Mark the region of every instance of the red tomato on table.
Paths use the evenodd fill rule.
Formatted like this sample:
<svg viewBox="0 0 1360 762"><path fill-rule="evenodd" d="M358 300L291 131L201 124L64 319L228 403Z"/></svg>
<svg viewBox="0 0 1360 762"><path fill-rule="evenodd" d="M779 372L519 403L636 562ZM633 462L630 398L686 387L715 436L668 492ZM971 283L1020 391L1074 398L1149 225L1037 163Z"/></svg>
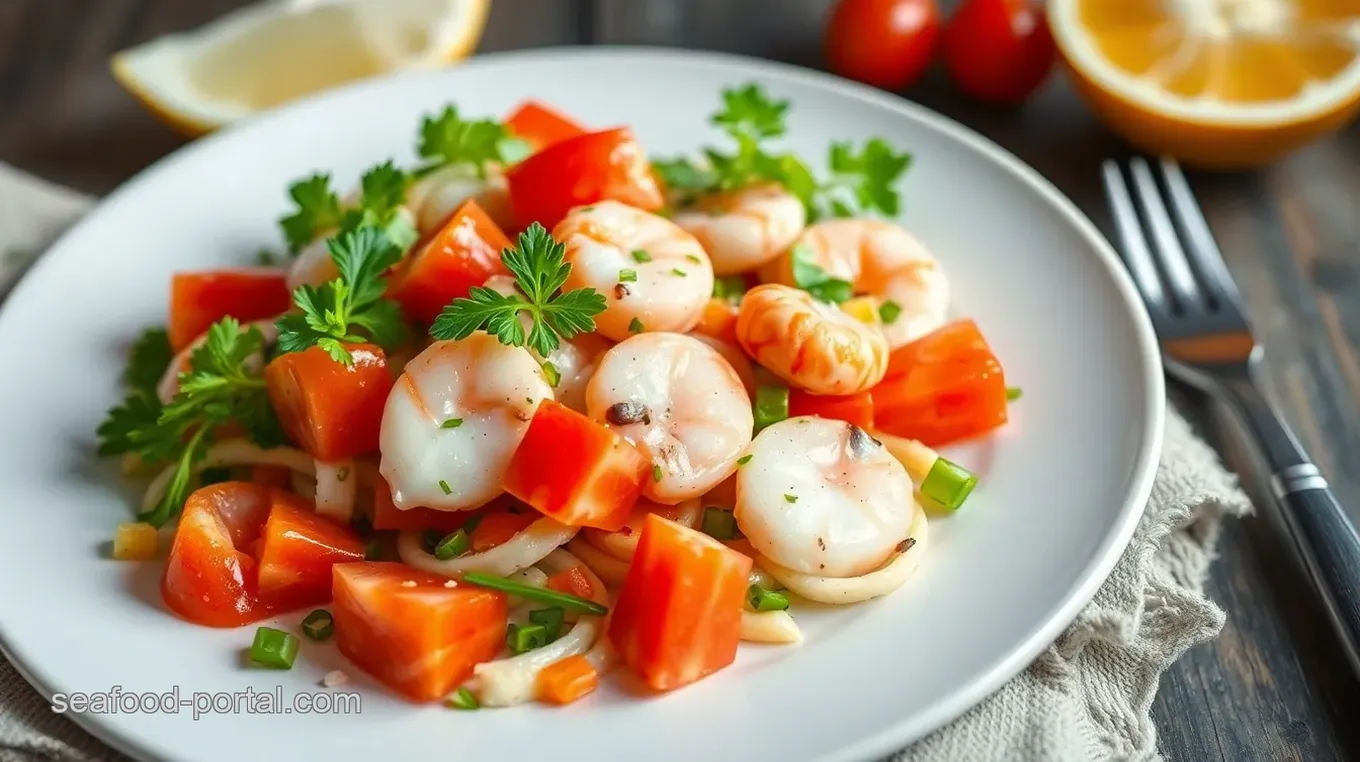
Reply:
<svg viewBox="0 0 1360 762"><path fill-rule="evenodd" d="M273 268L242 268L237 269L175 273L172 280L168 330L171 345L175 353L185 349L214 323L229 315L244 323L273 317L289 310L292 296L287 288L285 271Z"/></svg>
<svg viewBox="0 0 1360 762"><path fill-rule="evenodd" d="M318 460L332 462L377 451L382 418L387 398L395 380L387 365L384 351L375 345L363 344L348 347L354 362L350 367L337 362L325 351L318 347L277 356L266 368L265 377L270 401L286 433L299 447Z"/></svg>
<svg viewBox="0 0 1360 762"><path fill-rule="evenodd" d="M443 308L453 299L467 296L471 287L483 285L491 275L510 274L501 261L501 252L511 246L511 242L500 228L474 200L469 199L459 206L436 234L396 270L390 279L387 295L401 304L406 318L425 325L431 324Z"/></svg>
<svg viewBox="0 0 1360 762"><path fill-rule="evenodd" d="M950 78L964 92L977 100L998 105L1014 105L1023 101L1042 84L1053 66L1056 53L1042 3L1035 0L966 0L946 24L942 40L942 57Z"/></svg>
<svg viewBox="0 0 1360 762"><path fill-rule="evenodd" d="M550 230L574 207L604 200L615 200L649 211L658 211L664 204L664 199L644 150L627 127L582 135L557 143L510 168L506 173L517 229L525 229L535 220Z"/></svg>
<svg viewBox="0 0 1360 762"><path fill-rule="evenodd" d="M934 0L841 0L834 9L826 31L825 48L828 67L838 75L889 90L900 90L916 82L931 63L940 29L940 12Z"/></svg>

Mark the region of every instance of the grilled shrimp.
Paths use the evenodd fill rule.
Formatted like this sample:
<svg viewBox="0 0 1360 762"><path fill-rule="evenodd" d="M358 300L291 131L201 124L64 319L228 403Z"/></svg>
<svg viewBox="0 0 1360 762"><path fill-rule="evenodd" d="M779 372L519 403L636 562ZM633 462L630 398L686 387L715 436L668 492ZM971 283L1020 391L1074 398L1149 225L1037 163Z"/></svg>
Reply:
<svg viewBox="0 0 1360 762"><path fill-rule="evenodd" d="M422 237L435 233L464 201L472 198L498 226L508 230L512 224L507 182L502 174L492 170L484 180L465 167L452 165L415 181L408 192L406 206L412 214L418 231Z"/></svg>
<svg viewBox="0 0 1360 762"><path fill-rule="evenodd" d="M902 311L882 327L891 349L899 347L945 324L949 298L949 284L937 261L917 238L899 226L872 219L837 219L815 224L807 228L784 256L766 273L772 280L793 286L792 258L802 252L831 276L849 281L856 292L895 303Z"/></svg>
<svg viewBox="0 0 1360 762"><path fill-rule="evenodd" d="M711 258L715 275L729 275L753 270L771 260L787 249L803 229L806 222L806 213L803 202L780 186L771 184L753 186L735 191L715 194L701 198L695 207L675 214L673 220L680 227L695 236Z"/></svg>
<svg viewBox="0 0 1360 762"><path fill-rule="evenodd" d="M655 465L655 479L645 483L644 496L657 503L671 505L702 495L730 475L751 438L753 420L750 399L739 377L724 358L709 346L689 336L667 333L647 333L627 339L605 353L587 389L586 400L589 417L609 425L649 455Z"/></svg>
<svg viewBox="0 0 1360 762"><path fill-rule="evenodd" d="M791 384L815 394L842 395L866 390L879 382L886 373L889 348L882 332L861 322L838 308L817 301L805 291L778 284L765 284L748 291L741 303L736 328L739 343L755 361Z"/></svg>
<svg viewBox="0 0 1360 762"><path fill-rule="evenodd" d="M436 341L408 363L386 403L380 434L381 473L391 487L393 503L402 509L420 506L451 511L475 508L501 494L501 479L540 401L554 398L537 360L525 349L503 345L489 333L477 332L459 341Z"/></svg>
<svg viewBox="0 0 1360 762"><path fill-rule="evenodd" d="M757 552L785 568L824 577L855 577L879 569L909 536L916 510L911 479L899 461L862 429L841 421L812 417L800 417L783 420L761 431L747 450L752 458L737 471L735 516L738 526Z"/></svg>
<svg viewBox="0 0 1360 762"><path fill-rule="evenodd" d="M712 291L714 276L710 259L696 239L667 219L615 201L604 201L572 210L553 230L553 237L565 245L565 259L573 267L564 289L591 287L606 296L607 310L595 317L598 332L616 342L643 331L687 332L697 325Z"/></svg>

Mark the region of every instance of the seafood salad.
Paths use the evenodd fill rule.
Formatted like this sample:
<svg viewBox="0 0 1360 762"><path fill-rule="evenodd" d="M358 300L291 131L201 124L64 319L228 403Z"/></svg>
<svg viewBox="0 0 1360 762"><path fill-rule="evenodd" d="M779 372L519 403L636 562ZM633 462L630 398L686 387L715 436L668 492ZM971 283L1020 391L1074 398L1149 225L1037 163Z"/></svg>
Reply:
<svg viewBox="0 0 1360 762"><path fill-rule="evenodd" d="M311 641L331 640L352 664L397 696L466 710L538 702L567 705L591 694L612 669L625 670L655 691L676 690L732 665L743 641L795 646L802 641L797 611L808 602L843 606L887 595L906 584L927 550L928 520L959 510L979 479L935 449L996 431L1017 395L975 322L949 316L949 280L927 246L895 222L910 157L882 139L831 144L824 172L778 147L790 105L749 83L725 90L712 121L723 140L685 157L651 157L629 127L587 127L541 102L527 100L504 119L467 117L451 104L421 120L414 164L376 163L346 192L321 172L291 184L281 227L288 251L245 267L173 275L167 324L140 337L123 377L128 394L97 429L101 454L121 457L126 476L147 481L136 519L115 529L114 558L161 563L161 597L168 614L207 628L254 628L248 658L259 667L290 669Z"/></svg>

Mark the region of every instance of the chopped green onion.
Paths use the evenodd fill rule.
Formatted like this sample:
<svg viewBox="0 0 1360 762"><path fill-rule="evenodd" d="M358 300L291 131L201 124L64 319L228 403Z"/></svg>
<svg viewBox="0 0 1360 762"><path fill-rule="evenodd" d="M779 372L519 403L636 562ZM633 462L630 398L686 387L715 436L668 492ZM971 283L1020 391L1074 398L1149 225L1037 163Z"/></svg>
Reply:
<svg viewBox="0 0 1360 762"><path fill-rule="evenodd" d="M652 473L653 481L658 483L662 480L663 476L663 472L660 465L654 465Z"/></svg>
<svg viewBox="0 0 1360 762"><path fill-rule="evenodd" d="M887 300L882 303L878 310L880 319L886 324L890 324L896 321L902 312L902 307L892 300Z"/></svg>
<svg viewBox="0 0 1360 762"><path fill-rule="evenodd" d="M480 705L473 694L466 687L460 687L457 691L448 697L447 703L450 708L462 710L476 710L480 708Z"/></svg>
<svg viewBox="0 0 1360 762"><path fill-rule="evenodd" d="M555 606L530 611L528 617L531 623L542 626L545 630L548 643L554 642L560 636L564 622L565 611L560 607Z"/></svg>
<svg viewBox="0 0 1360 762"><path fill-rule="evenodd" d="M753 456L752 454L748 454L743 456L736 461L738 467L743 466L750 462Z"/></svg>
<svg viewBox="0 0 1360 762"><path fill-rule="evenodd" d="M481 515L474 515L465 522L461 528L465 532L470 536L480 524L485 516ZM508 511L515 514L517 511L515 507L511 505Z"/></svg>
<svg viewBox="0 0 1360 762"><path fill-rule="evenodd" d="M940 456L931 467L920 487L921 494L946 511L955 511L962 505L977 483L977 476L960 466Z"/></svg>
<svg viewBox="0 0 1360 762"><path fill-rule="evenodd" d="M548 641L545 627L537 624L523 625L512 624L508 627L506 635L506 645L513 654L522 654L534 649L545 646Z"/></svg>
<svg viewBox="0 0 1360 762"><path fill-rule="evenodd" d="M334 621L330 612L324 609L317 609L310 613L302 620L301 629L306 636L315 641L324 641L334 633Z"/></svg>
<svg viewBox="0 0 1360 762"><path fill-rule="evenodd" d="M704 533L717 540L732 540L738 536L738 528L732 511L715 507L706 507L703 512L701 528Z"/></svg>
<svg viewBox="0 0 1360 762"><path fill-rule="evenodd" d="M444 420L440 427L443 429L455 429L459 427L463 424L463 419L459 418L451 418Z"/></svg>
<svg viewBox="0 0 1360 762"><path fill-rule="evenodd" d="M637 271L632 269L621 269L618 278L619 282L637 282Z"/></svg>
<svg viewBox="0 0 1360 762"><path fill-rule="evenodd" d="M446 481L441 479L438 483L441 489L445 495L449 495L453 492L450 487Z"/></svg>
<svg viewBox="0 0 1360 762"><path fill-rule="evenodd" d="M1022 388L1014 387L1008 387L1006 391L1006 397L1008 402L1017 400L1021 398L1023 394Z"/></svg>
<svg viewBox="0 0 1360 762"><path fill-rule="evenodd" d="M652 261L651 257L647 251L642 249L636 249L631 252L631 255L635 262L644 263Z"/></svg>
<svg viewBox="0 0 1360 762"><path fill-rule="evenodd" d="M547 380L552 388L556 388L559 384L561 380L561 375L559 369L551 362L545 361L542 365L542 369Z"/></svg>
<svg viewBox="0 0 1360 762"><path fill-rule="evenodd" d="M539 587L481 572L467 572L462 579L467 583L512 594L525 599L559 606L566 610L595 615L602 615L608 612L607 608L593 601L573 595Z"/></svg>
<svg viewBox="0 0 1360 762"><path fill-rule="evenodd" d="M684 255L687 260L694 264L701 264L702 260L698 256L690 254Z"/></svg>
<svg viewBox="0 0 1360 762"><path fill-rule="evenodd" d="M747 602L751 609L758 612L785 610L789 608L789 600L783 593L767 590L759 585L753 584L748 587L747 596Z"/></svg>
<svg viewBox="0 0 1360 762"><path fill-rule="evenodd" d="M645 329L643 323L636 317L630 321L628 328L629 332L634 334L643 332Z"/></svg>
<svg viewBox="0 0 1360 762"><path fill-rule="evenodd" d="M679 277L686 277L687 273L679 268L678 267L672 268L671 273L672 274Z"/></svg>
<svg viewBox="0 0 1360 762"><path fill-rule="evenodd" d="M783 498L789 503L796 503L799 498L795 495L786 493Z"/></svg>
<svg viewBox="0 0 1360 762"><path fill-rule="evenodd" d="M299 647L299 640L290 633L267 627L258 627L248 654L250 661L261 666L278 669L289 669L293 666Z"/></svg>
<svg viewBox="0 0 1360 762"><path fill-rule="evenodd" d="M436 544L433 554L437 560L448 560L462 556L471 548L471 542L467 532L462 528L445 536Z"/></svg>
<svg viewBox="0 0 1360 762"><path fill-rule="evenodd" d="M757 433L765 428L789 417L789 389L785 387L761 386L757 388L754 410L755 429Z"/></svg>
<svg viewBox="0 0 1360 762"><path fill-rule="evenodd" d="M715 278L712 294L715 298L733 301L739 300L747 290L746 280L741 276L727 276Z"/></svg>

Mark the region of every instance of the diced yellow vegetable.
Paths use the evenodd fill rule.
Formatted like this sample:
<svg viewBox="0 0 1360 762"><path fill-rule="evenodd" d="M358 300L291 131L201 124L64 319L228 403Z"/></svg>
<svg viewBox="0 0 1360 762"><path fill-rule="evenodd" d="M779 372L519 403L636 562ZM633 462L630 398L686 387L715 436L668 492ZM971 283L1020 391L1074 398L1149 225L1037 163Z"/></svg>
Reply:
<svg viewBox="0 0 1360 762"><path fill-rule="evenodd" d="M116 528L113 544L113 557L118 560L138 561L155 559L159 536L156 528L147 523L122 523Z"/></svg>
<svg viewBox="0 0 1360 762"><path fill-rule="evenodd" d="M879 312L879 301L873 296L860 296L842 303L841 308L847 313L866 324L877 326L881 324Z"/></svg>

